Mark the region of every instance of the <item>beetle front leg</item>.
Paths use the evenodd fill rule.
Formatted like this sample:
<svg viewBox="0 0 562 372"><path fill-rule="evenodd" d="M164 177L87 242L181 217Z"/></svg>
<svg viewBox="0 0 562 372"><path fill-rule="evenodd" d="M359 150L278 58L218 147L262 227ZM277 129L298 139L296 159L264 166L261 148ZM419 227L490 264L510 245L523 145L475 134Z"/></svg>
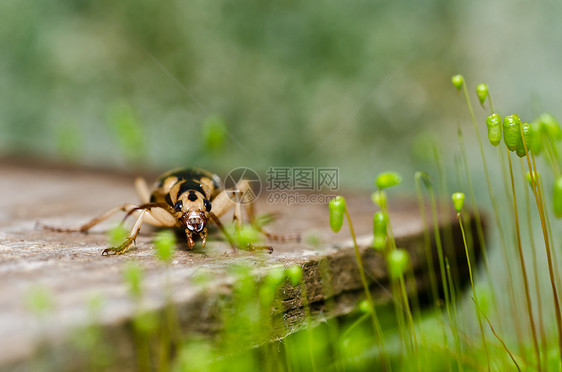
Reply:
<svg viewBox="0 0 562 372"><path fill-rule="evenodd" d="M200 233L199 235L201 239L201 243L202 247L204 247L206 246L207 234L207 228L204 228Z"/></svg>
<svg viewBox="0 0 562 372"><path fill-rule="evenodd" d="M144 217L148 210L142 210L139 215L135 223L129 233L126 240L118 247L113 247L107 248L103 250L102 255L120 255L126 252L135 241L138 235L142 225Z"/></svg>
<svg viewBox="0 0 562 372"><path fill-rule="evenodd" d="M189 229L185 229L186 238L189 251L190 250L192 250L195 244L194 239L193 241L192 233Z"/></svg>

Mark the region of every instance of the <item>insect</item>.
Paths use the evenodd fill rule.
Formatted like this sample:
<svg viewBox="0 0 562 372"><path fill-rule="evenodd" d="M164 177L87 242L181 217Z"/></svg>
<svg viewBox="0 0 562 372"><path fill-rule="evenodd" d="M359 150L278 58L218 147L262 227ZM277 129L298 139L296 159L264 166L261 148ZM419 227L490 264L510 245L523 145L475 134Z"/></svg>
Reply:
<svg viewBox="0 0 562 372"><path fill-rule="evenodd" d="M132 246L138 235L143 223L161 227L172 227L184 229L188 248L192 250L198 238L201 242L202 247L206 245L209 222L214 222L224 234L230 244L234 248L234 241L226 231L219 218L229 211L234 209L233 217L238 227L241 220L241 204L237 202L251 188L247 180L240 180L234 189L223 190L220 186L220 178L216 175L205 170L196 168L188 168L171 171L158 177L151 192L145 180L141 178L135 179L135 187L141 201L139 205L128 203L112 208L79 227L75 228L62 228L39 224L43 228L51 231L64 232L87 232L94 226L121 211L126 213L124 220L132 215L136 216L136 220L126 239L120 246L104 249L101 255L123 254ZM251 203L244 204L250 222L254 219L253 207ZM285 238L261 231L269 238L275 240ZM271 247L253 247L249 249L263 248L272 251Z"/></svg>

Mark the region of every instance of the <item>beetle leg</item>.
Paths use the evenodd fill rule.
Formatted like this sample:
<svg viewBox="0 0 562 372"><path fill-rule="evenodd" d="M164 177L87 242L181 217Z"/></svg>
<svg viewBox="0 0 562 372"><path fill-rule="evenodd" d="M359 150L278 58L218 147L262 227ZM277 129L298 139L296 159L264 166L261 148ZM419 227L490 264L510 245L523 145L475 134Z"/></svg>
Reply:
<svg viewBox="0 0 562 372"><path fill-rule="evenodd" d="M250 243L247 246L249 251L251 252L255 252L257 250L267 250L270 255L273 251L273 247L269 246L256 246Z"/></svg>
<svg viewBox="0 0 562 372"><path fill-rule="evenodd" d="M161 226L172 227L176 226L177 219L174 216L174 211L171 207L166 204L160 203L145 203L130 209L124 217L123 222L130 216L137 212L141 210L148 210L150 217L147 223L157 226Z"/></svg>
<svg viewBox="0 0 562 372"><path fill-rule="evenodd" d="M195 243L192 236L192 232L188 229L185 230L185 231L188 248L190 250L194 248Z"/></svg>
<svg viewBox="0 0 562 372"><path fill-rule="evenodd" d="M244 203L245 208L245 212L248 219L252 226L265 235L268 240L278 242L282 242L293 241L300 242L300 233L282 234L276 234L268 232L263 229L263 224L256 223L256 217L255 212L254 203ZM275 218L275 215L269 215L268 217L272 222Z"/></svg>
<svg viewBox="0 0 562 372"><path fill-rule="evenodd" d="M91 220L85 224L76 228L64 228L46 225L37 222L37 227L47 230L51 231L60 232L80 232L87 233L91 228L107 219L116 213L120 211L128 212L133 211L136 207L136 205L129 203L127 203L120 206L115 207L99 215Z"/></svg>
<svg viewBox="0 0 562 372"><path fill-rule="evenodd" d="M243 195L250 187L247 181L243 180L238 183L236 190L224 190L214 197L212 201L212 211L216 217L221 217L229 211L235 209L236 218L240 218L240 213L236 213L236 206L240 207L240 203L236 203L235 199L241 199Z"/></svg>
<svg viewBox="0 0 562 372"><path fill-rule="evenodd" d="M257 227L257 229L265 235L268 240L278 242L282 242L284 243L289 241L300 242L301 240L301 236L299 233L281 234L276 234L265 231L262 227Z"/></svg>
<svg viewBox="0 0 562 372"><path fill-rule="evenodd" d="M145 214L147 213L146 208L140 212L138 217L135 223L131 229L126 239L120 246L107 248L103 250L102 255L108 255L112 254L119 255L125 253L135 241L141 228Z"/></svg>
<svg viewBox="0 0 562 372"><path fill-rule="evenodd" d="M151 195L150 190L145 179L141 177L137 177L134 182L134 185L138 196L140 201L142 204L149 203L150 201L150 197Z"/></svg>
<svg viewBox="0 0 562 372"><path fill-rule="evenodd" d="M200 234L199 235L201 239L201 243L202 247L204 247L206 246L207 234L207 228L204 228Z"/></svg>
<svg viewBox="0 0 562 372"><path fill-rule="evenodd" d="M233 252L236 252L236 245L233 239L230 235L226 230L224 226L218 217L213 212L209 212L210 217L217 226L221 231L228 241Z"/></svg>

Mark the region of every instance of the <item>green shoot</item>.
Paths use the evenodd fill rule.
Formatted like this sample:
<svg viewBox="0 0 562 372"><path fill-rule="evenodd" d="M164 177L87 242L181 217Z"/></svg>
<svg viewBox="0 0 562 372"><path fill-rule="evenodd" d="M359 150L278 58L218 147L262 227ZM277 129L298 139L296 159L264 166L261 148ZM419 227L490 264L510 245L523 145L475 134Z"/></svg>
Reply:
<svg viewBox="0 0 562 372"><path fill-rule="evenodd" d="M330 217L330 225L333 231L337 232L341 229L343 222L343 216L347 216L348 223L354 246L355 254L362 283L366 298L371 308L371 317L373 328L374 330L383 369L389 370L388 362L384 348L384 338L380 324L376 313L374 304L366 277L359 248L357 244L355 233L349 213L346 207L345 200L341 195L330 201L329 205Z"/></svg>
<svg viewBox="0 0 562 372"><path fill-rule="evenodd" d="M470 280L472 288L473 294L473 298L475 305L476 309L476 313L478 320L482 341L485 351L487 361L488 371L492 370L491 369L490 364L490 358L487 344L483 329L482 320L480 315L478 303L478 299L475 288L474 284L473 273L471 264L470 259L470 255L467 243L461 215L465 198L465 193L457 192L452 195L453 204L457 212L457 216L463 240L468 267Z"/></svg>

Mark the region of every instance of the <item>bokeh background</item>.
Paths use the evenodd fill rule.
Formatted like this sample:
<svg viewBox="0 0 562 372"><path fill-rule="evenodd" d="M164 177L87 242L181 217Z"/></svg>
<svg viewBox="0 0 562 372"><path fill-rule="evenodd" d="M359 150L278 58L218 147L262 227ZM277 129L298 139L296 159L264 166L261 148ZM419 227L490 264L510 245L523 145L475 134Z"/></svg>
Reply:
<svg viewBox="0 0 562 372"><path fill-rule="evenodd" d="M489 83L495 103L502 113L516 112L528 120L543 108L561 117L562 76L561 71L562 3L556 1L530 2L518 1L364 1L269 2L249 0L204 0L161 2L152 0L44 1L2 0L0 6L0 155L112 168L163 170L179 166L201 166L221 173L242 165L263 172L270 166L339 166L344 187L371 188L375 173L392 168L410 176L423 162L425 133L434 133L445 154L457 153L456 129L459 124L471 129L465 105L450 83L452 74L463 73L471 90L480 81ZM449 168L454 156L445 155ZM476 107L481 120L486 112Z"/></svg>

